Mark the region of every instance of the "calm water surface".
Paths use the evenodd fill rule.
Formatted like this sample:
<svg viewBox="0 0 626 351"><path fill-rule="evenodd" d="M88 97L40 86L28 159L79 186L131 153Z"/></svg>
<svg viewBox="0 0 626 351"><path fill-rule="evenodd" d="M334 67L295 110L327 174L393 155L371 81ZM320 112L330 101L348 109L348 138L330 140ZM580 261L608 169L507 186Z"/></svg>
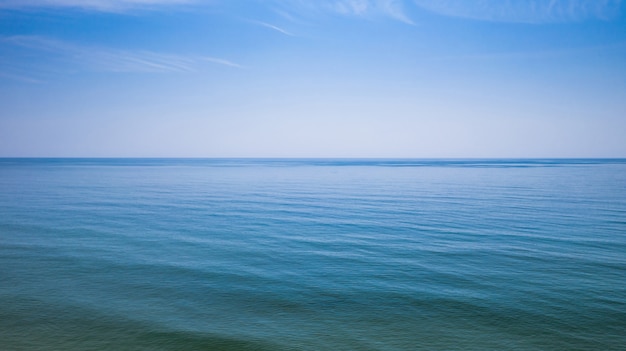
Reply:
<svg viewBox="0 0 626 351"><path fill-rule="evenodd" d="M626 350L626 160L287 160L91 159L0 159L0 350L536 350Z"/></svg>

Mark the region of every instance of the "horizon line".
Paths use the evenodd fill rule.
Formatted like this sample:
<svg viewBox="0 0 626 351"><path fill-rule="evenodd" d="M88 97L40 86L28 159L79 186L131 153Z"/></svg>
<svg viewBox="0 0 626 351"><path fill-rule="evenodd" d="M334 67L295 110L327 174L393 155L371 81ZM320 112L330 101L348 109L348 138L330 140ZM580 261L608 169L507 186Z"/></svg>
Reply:
<svg viewBox="0 0 626 351"><path fill-rule="evenodd" d="M74 156L0 156L0 159L64 159L85 160L100 159L104 160L109 159L144 160L186 160L282 160L626 160L626 156L622 157L248 157L244 156L228 157L219 156L215 157L211 157L163 156Z"/></svg>

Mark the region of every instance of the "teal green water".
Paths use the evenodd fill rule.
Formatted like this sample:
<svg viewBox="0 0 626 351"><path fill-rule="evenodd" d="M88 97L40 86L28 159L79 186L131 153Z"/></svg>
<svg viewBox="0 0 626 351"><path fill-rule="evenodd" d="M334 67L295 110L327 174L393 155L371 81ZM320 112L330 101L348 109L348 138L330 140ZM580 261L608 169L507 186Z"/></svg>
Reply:
<svg viewBox="0 0 626 351"><path fill-rule="evenodd" d="M626 350L626 160L255 160L123 159L0 159L0 350L522 350Z"/></svg>

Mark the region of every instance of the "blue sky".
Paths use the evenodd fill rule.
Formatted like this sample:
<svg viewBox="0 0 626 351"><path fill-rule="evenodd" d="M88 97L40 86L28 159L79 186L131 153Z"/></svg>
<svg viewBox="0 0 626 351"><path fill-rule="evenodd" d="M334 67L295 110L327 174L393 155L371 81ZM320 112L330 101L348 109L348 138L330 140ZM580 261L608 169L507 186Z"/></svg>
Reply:
<svg viewBox="0 0 626 351"><path fill-rule="evenodd" d="M53 157L438 157L626 157L626 6L619 0L153 0L0 0L0 156Z"/></svg>

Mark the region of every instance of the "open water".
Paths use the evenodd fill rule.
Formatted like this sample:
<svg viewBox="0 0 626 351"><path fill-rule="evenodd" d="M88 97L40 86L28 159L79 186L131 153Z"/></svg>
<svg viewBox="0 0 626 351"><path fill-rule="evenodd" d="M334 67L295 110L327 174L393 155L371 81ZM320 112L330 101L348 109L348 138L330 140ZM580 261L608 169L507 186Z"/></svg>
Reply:
<svg viewBox="0 0 626 351"><path fill-rule="evenodd" d="M168 159L0 159L0 350L15 350L411 350L626 350L626 160L324 160Z"/></svg>

